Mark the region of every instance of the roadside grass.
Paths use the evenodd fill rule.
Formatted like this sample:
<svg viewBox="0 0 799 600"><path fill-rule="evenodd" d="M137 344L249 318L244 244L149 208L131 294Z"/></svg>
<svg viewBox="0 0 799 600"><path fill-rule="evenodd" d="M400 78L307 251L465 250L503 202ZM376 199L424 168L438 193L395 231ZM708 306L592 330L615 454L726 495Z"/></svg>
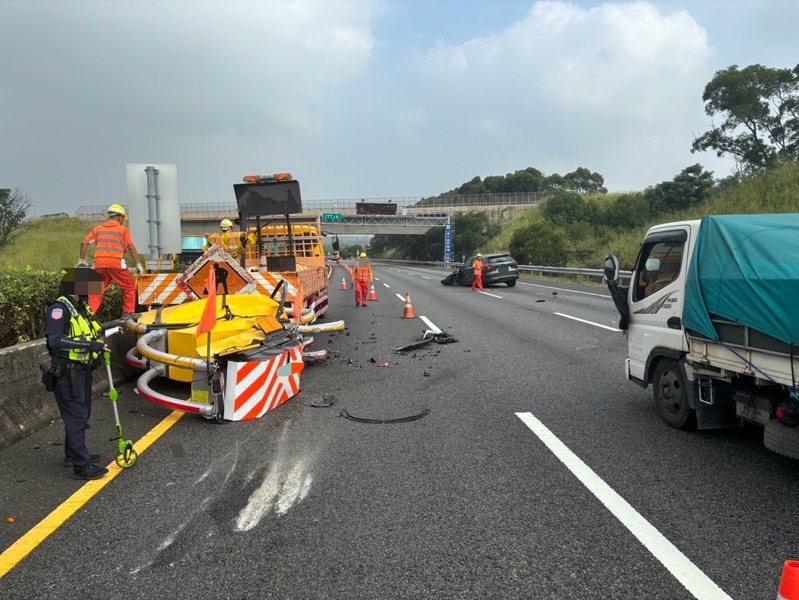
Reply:
<svg viewBox="0 0 799 600"><path fill-rule="evenodd" d="M27 231L14 239L10 244L0 249L0 269L31 269L52 272L57 272L66 267L74 267L78 260L81 241L91 229L92 225L71 217L33 220L29 222Z"/></svg>

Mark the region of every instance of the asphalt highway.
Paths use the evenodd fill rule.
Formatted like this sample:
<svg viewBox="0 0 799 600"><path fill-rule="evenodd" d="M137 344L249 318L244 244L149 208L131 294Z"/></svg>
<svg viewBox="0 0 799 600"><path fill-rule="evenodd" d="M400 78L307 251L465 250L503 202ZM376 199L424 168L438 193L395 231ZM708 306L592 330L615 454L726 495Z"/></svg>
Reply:
<svg viewBox="0 0 799 600"><path fill-rule="evenodd" d="M0 580L0 597L10 598L353 598L774 599L784 560L799 557L796 510L799 482L797 464L765 450L758 427L704 432L672 430L658 419L650 393L624 380L625 338L616 328L618 317L605 288L540 280L521 280L516 287L494 286L482 293L440 285L443 273L419 268L376 266L378 301L355 308L352 291L339 289L344 270L333 271L328 320L345 319L346 332L316 335L316 348L330 351L329 362L305 367L300 394L259 420L218 425L186 414L141 454L135 467L122 472L37 545ZM82 486L61 466L63 430L60 421L0 452L0 517L13 516L15 523L0 523L0 549L7 549ZM170 413L137 397L128 383L120 389L120 412L126 436L138 440ZM90 433L91 449L113 460L113 420L107 398L96 397ZM458 341L399 353L395 350L417 340L430 328L440 328ZM405 292L410 292L415 318L403 319ZM332 406L314 407L311 402L332 394Z"/></svg>

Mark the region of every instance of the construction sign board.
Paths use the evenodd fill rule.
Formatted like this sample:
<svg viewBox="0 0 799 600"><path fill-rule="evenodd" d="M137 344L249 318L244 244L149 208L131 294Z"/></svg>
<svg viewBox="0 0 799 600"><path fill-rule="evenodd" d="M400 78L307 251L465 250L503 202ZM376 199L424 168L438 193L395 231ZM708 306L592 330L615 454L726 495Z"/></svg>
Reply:
<svg viewBox="0 0 799 600"><path fill-rule="evenodd" d="M206 253L177 278L176 282L182 288L193 298L202 298L208 295L206 284L211 269L215 270L217 289L216 294L246 294L251 293L256 289L256 284L252 276L218 245L214 244Z"/></svg>

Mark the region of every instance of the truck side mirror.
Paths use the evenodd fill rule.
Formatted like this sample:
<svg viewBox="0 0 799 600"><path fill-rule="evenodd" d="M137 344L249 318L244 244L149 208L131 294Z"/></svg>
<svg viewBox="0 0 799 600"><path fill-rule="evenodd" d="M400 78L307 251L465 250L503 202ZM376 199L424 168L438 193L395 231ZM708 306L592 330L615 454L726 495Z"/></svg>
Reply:
<svg viewBox="0 0 799 600"><path fill-rule="evenodd" d="M603 270L604 280L608 283L619 283L619 263L618 258L614 255L608 255L605 260Z"/></svg>

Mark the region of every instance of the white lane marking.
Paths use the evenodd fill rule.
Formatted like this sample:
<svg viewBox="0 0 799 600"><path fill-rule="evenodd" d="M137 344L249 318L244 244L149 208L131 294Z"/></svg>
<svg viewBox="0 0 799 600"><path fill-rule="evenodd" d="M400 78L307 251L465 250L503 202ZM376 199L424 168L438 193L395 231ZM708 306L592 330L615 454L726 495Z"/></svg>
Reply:
<svg viewBox="0 0 799 600"><path fill-rule="evenodd" d="M619 332L622 330L615 328L583 319L557 312L553 313L553 314L587 324L602 328L610 331Z"/></svg>
<svg viewBox="0 0 799 600"><path fill-rule="evenodd" d="M732 600L727 594L695 565L676 547L578 457L531 413L514 413L577 478L650 552L694 597L704 600Z"/></svg>
<svg viewBox="0 0 799 600"><path fill-rule="evenodd" d="M383 283L384 287L389 288L390 288L390 285L389 285L385 283Z"/></svg>
<svg viewBox="0 0 799 600"><path fill-rule="evenodd" d="M432 330L436 333L442 333L442 330L429 320L426 316L421 316L420 314L419 319L422 320L428 327L428 329Z"/></svg>
<svg viewBox="0 0 799 600"><path fill-rule="evenodd" d="M479 293L490 296L496 298L503 299L503 297L498 295L497 295L484 291L477 290Z"/></svg>
<svg viewBox="0 0 799 600"><path fill-rule="evenodd" d="M421 275L421 278L424 279L429 280L433 278L423 275Z"/></svg>
<svg viewBox="0 0 799 600"><path fill-rule="evenodd" d="M569 292L587 295L597 296L599 297L611 299L611 295L606 295L595 293L587 292L565 288L563 288L527 283L521 281L517 281L518 285L523 285L528 286L539 287L547 289L551 289L565 292Z"/></svg>
<svg viewBox="0 0 799 600"><path fill-rule="evenodd" d="M405 297L398 293L394 294L400 299L400 301L404 302L405 301Z"/></svg>

